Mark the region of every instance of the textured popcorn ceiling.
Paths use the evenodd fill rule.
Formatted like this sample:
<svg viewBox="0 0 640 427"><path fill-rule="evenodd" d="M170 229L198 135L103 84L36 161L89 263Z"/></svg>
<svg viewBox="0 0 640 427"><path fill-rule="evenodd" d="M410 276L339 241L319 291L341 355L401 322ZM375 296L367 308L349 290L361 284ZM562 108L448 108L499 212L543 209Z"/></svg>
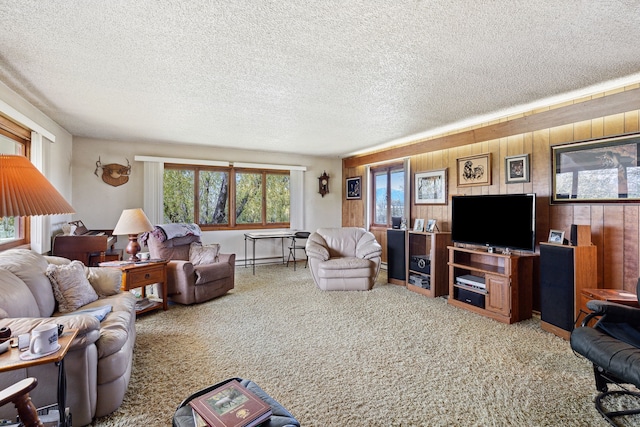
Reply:
<svg viewBox="0 0 640 427"><path fill-rule="evenodd" d="M200 144L319 155L342 156L454 124L528 103L602 83L640 74L640 9L636 1L380 0L276 0L119 0L97 1L65 0L0 0L0 79L74 135L115 140Z"/></svg>

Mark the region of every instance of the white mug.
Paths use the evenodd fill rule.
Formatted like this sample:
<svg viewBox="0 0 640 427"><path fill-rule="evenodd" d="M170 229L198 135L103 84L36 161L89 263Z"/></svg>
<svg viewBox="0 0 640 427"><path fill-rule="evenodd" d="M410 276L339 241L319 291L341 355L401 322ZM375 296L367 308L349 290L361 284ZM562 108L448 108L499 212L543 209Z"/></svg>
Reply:
<svg viewBox="0 0 640 427"><path fill-rule="evenodd" d="M58 324L42 324L32 330L31 335L29 350L32 354L43 354L52 352L58 349Z"/></svg>

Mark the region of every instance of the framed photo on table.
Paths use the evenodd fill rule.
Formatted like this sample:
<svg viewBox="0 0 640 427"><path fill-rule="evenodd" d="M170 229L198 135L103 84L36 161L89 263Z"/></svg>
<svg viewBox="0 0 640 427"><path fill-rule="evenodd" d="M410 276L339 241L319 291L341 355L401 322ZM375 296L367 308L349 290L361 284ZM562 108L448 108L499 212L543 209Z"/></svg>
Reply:
<svg viewBox="0 0 640 427"><path fill-rule="evenodd" d="M424 219L415 219L413 230L414 231L424 231Z"/></svg>
<svg viewBox="0 0 640 427"><path fill-rule="evenodd" d="M492 170L491 167L491 153L485 153L479 155L469 156L457 159L457 183L458 187L476 186L485 185L491 185Z"/></svg>
<svg viewBox="0 0 640 427"><path fill-rule="evenodd" d="M520 155L505 157L505 170L506 182L507 184L516 183L525 183L530 181L529 153Z"/></svg>
<svg viewBox="0 0 640 427"><path fill-rule="evenodd" d="M346 199L348 200L361 199L362 195L361 193L362 185L362 180L361 175L357 177L347 178L346 181Z"/></svg>
<svg viewBox="0 0 640 427"><path fill-rule="evenodd" d="M555 230L551 229L549 234L548 241L548 243L563 244L564 242L564 236L565 232L560 230Z"/></svg>
<svg viewBox="0 0 640 427"><path fill-rule="evenodd" d="M443 169L417 173L415 175L414 200L416 204L447 204L447 168Z"/></svg>

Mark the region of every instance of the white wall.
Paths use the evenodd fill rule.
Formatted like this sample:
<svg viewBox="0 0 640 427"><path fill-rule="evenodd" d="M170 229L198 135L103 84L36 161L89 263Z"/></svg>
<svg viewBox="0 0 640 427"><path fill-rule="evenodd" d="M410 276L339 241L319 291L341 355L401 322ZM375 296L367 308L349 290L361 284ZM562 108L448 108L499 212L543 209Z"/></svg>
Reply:
<svg viewBox="0 0 640 427"><path fill-rule="evenodd" d="M341 227L341 201L343 180L341 176L342 164L341 159L233 149L215 148L191 145L161 144L110 141L76 137L73 141L72 174L73 180L73 205L77 212L73 219L81 219L89 229L113 229L123 209L143 206L143 163L134 161L135 155L247 162L306 166L308 170L304 174L304 229L312 231L320 227ZM220 242L222 252L236 254L238 260L244 259L244 231L229 230L206 232L202 240L206 243ZM113 187L103 182L101 178L94 174L98 157L103 164L116 163L126 165L128 159L132 166L129 182L119 187ZM277 256L281 253L280 242L275 240L261 240L256 245L256 257ZM318 193L318 178L325 170L330 176L330 193L322 197ZM126 236L119 236L117 248L125 248L127 240Z"/></svg>

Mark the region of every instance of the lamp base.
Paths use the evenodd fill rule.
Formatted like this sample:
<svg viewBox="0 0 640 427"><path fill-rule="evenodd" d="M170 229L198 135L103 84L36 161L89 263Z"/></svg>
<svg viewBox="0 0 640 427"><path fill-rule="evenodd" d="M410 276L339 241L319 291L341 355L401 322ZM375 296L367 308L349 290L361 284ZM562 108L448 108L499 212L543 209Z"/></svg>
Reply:
<svg viewBox="0 0 640 427"><path fill-rule="evenodd" d="M141 251L141 247L137 240L138 236L137 234L129 234L129 242L125 249L126 253L130 254L128 261L132 261L137 262L141 259L136 255Z"/></svg>

